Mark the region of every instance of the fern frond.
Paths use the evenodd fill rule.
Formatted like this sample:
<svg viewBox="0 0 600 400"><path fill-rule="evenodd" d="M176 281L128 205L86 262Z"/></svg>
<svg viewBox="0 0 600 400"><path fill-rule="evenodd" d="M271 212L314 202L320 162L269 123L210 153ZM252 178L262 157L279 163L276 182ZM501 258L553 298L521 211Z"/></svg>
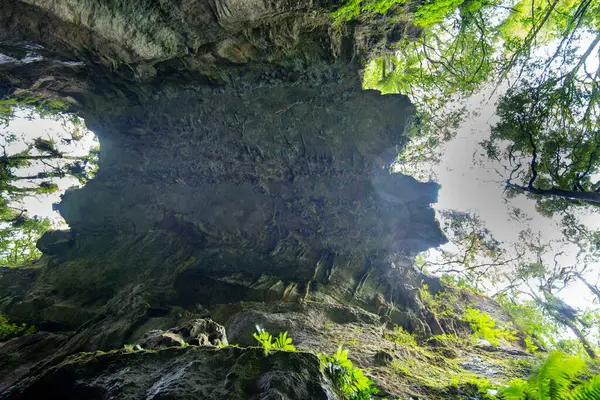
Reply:
<svg viewBox="0 0 600 400"><path fill-rule="evenodd" d="M567 394L567 389L564 385L563 387L561 382L554 378L550 378L547 384L548 388L547 389L547 396L544 396L544 399L553 400L564 400Z"/></svg>
<svg viewBox="0 0 600 400"><path fill-rule="evenodd" d="M589 381L582 384L577 387L565 400L600 400L600 375L595 375L597 376L592 377Z"/></svg>
<svg viewBox="0 0 600 400"><path fill-rule="evenodd" d="M532 384L537 387L538 393L551 396L550 389L555 396L561 396L563 392L567 389L576 377L586 369L586 365L585 361L577 357L572 356L559 351L555 351L550 354L547 359L542 365L534 377ZM554 397L561 400L565 396L561 397ZM548 398L554 399L552 396Z"/></svg>
<svg viewBox="0 0 600 400"><path fill-rule="evenodd" d="M279 334L279 336L275 341L273 345L273 348L288 351L296 351L296 347L292 345L292 339L288 337L287 336L287 331Z"/></svg>
<svg viewBox="0 0 600 400"><path fill-rule="evenodd" d="M579 376L588 369L584 360L559 351L552 352L529 381L525 381L521 379L515 379L509 382L509 386L500 390L505 399L512 400L600 400L600 396L596 397L587 397L589 392L582 392L584 397L569 397L572 390L580 381ZM582 391L585 389L577 389Z"/></svg>

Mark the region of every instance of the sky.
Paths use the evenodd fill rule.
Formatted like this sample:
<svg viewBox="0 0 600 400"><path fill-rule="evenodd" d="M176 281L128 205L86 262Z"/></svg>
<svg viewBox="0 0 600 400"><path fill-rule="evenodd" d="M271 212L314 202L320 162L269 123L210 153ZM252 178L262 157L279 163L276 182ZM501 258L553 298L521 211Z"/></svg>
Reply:
<svg viewBox="0 0 600 400"><path fill-rule="evenodd" d="M489 137L491 128L499 119L495 114L496 103L509 86L506 82L496 87L487 88L469 98L466 103L467 116L458 130L455 138L445 146L444 154L439 165L433 167L441 185L438 208L447 208L465 211L474 210L490 225L494 227L494 232L498 239L505 240L515 239L514 232L516 225L506 222L507 208L503 198L504 182L501 175L494 171L494 165L487 160L479 143ZM557 220L551 220L540 215L535 209L535 203L522 195L511 201L512 205L521 209L532 218L530 225L539 230L552 230ZM532 58L546 59L557 50L555 42L538 48L531 54ZM595 37L590 34L584 34L580 39L574 42L575 54L582 54ZM587 70L594 71L600 61L600 52L586 61ZM586 222L592 227L600 227L600 213L586 217Z"/></svg>

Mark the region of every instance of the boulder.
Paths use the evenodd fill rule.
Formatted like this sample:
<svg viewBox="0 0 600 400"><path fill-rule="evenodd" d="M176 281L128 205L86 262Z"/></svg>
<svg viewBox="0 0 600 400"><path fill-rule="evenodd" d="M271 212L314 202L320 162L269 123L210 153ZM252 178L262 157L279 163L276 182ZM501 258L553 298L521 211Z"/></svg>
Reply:
<svg viewBox="0 0 600 400"><path fill-rule="evenodd" d="M147 333L140 342L140 346L145 349L150 349L154 350L167 347L192 345L222 347L228 345L224 327L216 323L210 319L195 319L181 326L164 331L160 330L154 330Z"/></svg>

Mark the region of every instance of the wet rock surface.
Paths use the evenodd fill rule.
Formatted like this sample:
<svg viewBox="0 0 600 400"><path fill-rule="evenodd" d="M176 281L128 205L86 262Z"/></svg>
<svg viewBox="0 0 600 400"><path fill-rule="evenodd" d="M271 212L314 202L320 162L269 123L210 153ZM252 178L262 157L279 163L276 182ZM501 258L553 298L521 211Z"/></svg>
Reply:
<svg viewBox="0 0 600 400"><path fill-rule="evenodd" d="M410 267L415 254L444 241L430 205L436 200L438 186L388 171L406 140L405 131L415 111L405 96L384 96L361 89L357 60L379 41L369 39L370 25L337 32L331 28L329 3L255 3L224 4L193 1L156 7L142 0L124 4L67 0L63 2L17 1L0 5L0 51L6 55L0 74L5 95L23 94L62 99L84 118L101 142L100 172L84 189L66 192L58 208L71 227L71 232L48 232L38 244L46 256L39 278L25 296L6 298L5 313L35 322L51 319L66 329L75 329L100 314L116 328L103 329L103 347L127 336L128 326L174 305L192 310L198 304L212 305L242 301L314 300L358 305L375 312L393 303L407 303L410 296L399 284L422 279ZM118 302L132 303L130 308L119 309ZM376 29L388 29L384 18Z"/></svg>
<svg viewBox="0 0 600 400"><path fill-rule="evenodd" d="M67 342L70 332L53 333L45 332L39 332L33 334L13 339L0 343L0 369L2 372L2 377L0 380L0 394L17 383L21 378L34 375L35 366L39 364L41 360L52 360L56 354L56 351Z"/></svg>
<svg viewBox="0 0 600 400"><path fill-rule="evenodd" d="M268 398L267 393L279 398L299 399L320 398L322 391L330 398L337 398L319 369L312 364L316 353L333 354L341 344L348 350L355 365L365 369L381 391L381 397L403 398L408 396L436 399L462 399L467 392L455 385L461 382L470 382L476 377L502 380L512 378L512 371L519 360L527 361L528 355L517 356L498 349L491 351L466 346L452 347L453 357L445 357L440 350L450 350L425 344L417 345L395 342L392 327L380 322L377 316L353 307L310 302L305 303L275 302L238 303L219 306L212 311L213 317L231 331L229 347L184 345L184 332L192 332L194 326L221 331L220 325L205 319L191 318L174 328L147 332L139 341L129 338L121 341L130 343L129 350L79 353L71 356L78 334L65 335L67 340L48 348L50 356L42 365L33 364L6 387L0 398L34 398L42 393L51 393L51 398L146 398L151 387L157 389L156 395L189 398L244 398L239 393L254 398ZM242 348L258 344L251 336L258 325L276 335L286 330L300 353L275 351L266 356L261 348ZM13 351L17 344L33 354L38 348L24 346L27 336L6 343L6 351ZM288 391L260 391L280 383L269 383L273 379L295 389ZM303 388L305 379L311 381L312 389ZM158 343L156 347L149 346L144 337ZM338 315L352 315L356 317L340 319ZM139 329L150 326L144 323Z"/></svg>

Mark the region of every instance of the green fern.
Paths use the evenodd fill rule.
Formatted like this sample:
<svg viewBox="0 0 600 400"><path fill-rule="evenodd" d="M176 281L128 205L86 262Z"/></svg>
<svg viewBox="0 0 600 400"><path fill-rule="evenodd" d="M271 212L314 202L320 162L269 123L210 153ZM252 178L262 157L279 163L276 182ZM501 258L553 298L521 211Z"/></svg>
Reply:
<svg viewBox="0 0 600 400"><path fill-rule="evenodd" d="M499 393L507 400L522 400L532 398L530 388L528 382L522 379L517 378L510 381L509 383L509 387L502 389Z"/></svg>
<svg viewBox="0 0 600 400"><path fill-rule="evenodd" d="M600 375L596 375L587 382L576 387L574 391L565 399L569 400L600 400Z"/></svg>
<svg viewBox="0 0 600 400"><path fill-rule="evenodd" d="M554 378L550 378L548 382L547 395L546 397L550 400L563 400L564 396L564 393L563 389Z"/></svg>
<svg viewBox="0 0 600 400"><path fill-rule="evenodd" d="M253 336L259 343L262 347L265 355L269 355L268 354L272 347L272 335L260 327L256 325L257 331L257 332L253 334Z"/></svg>
<svg viewBox="0 0 600 400"><path fill-rule="evenodd" d="M272 348L276 349L280 349L286 351L296 351L296 347L292 345L292 339L288 337L287 336L287 331L285 332L280 333L278 337L272 345Z"/></svg>
<svg viewBox="0 0 600 400"><path fill-rule="evenodd" d="M339 346L336 352L331 356L320 354L319 357L323 371L332 381L344 400L368 400L372 399L372 394L377 393L377 389L371 386L373 382L366 376L360 368L353 366L352 362L348 357L348 351Z"/></svg>
<svg viewBox="0 0 600 400"><path fill-rule="evenodd" d="M287 336L287 331L280 333L278 337L274 341L272 335L259 326L256 326L257 332L253 336L259 343L263 349L266 356L273 349L288 351L296 351L296 348L292 344L292 339Z"/></svg>
<svg viewBox="0 0 600 400"><path fill-rule="evenodd" d="M584 371L586 367L585 361L579 358L557 351L551 353L546 361L542 365L533 379L533 383L537 388L537 392L542 395L546 395L549 400L563 399L569 387L580 373Z"/></svg>
<svg viewBox="0 0 600 400"><path fill-rule="evenodd" d="M508 387L501 390L501 394L505 400L583 400L600 399L600 397L585 397L588 392L582 392L584 397L579 397L571 398L569 394L573 388L579 386L576 393L583 391L590 385L590 392L593 388L592 384L593 380L585 384L581 384L579 377L587 369L586 362L580 358L558 351L551 353L535 374L527 381L520 379L516 379L510 382ZM600 382L596 382L597 387L596 389L600 388Z"/></svg>

